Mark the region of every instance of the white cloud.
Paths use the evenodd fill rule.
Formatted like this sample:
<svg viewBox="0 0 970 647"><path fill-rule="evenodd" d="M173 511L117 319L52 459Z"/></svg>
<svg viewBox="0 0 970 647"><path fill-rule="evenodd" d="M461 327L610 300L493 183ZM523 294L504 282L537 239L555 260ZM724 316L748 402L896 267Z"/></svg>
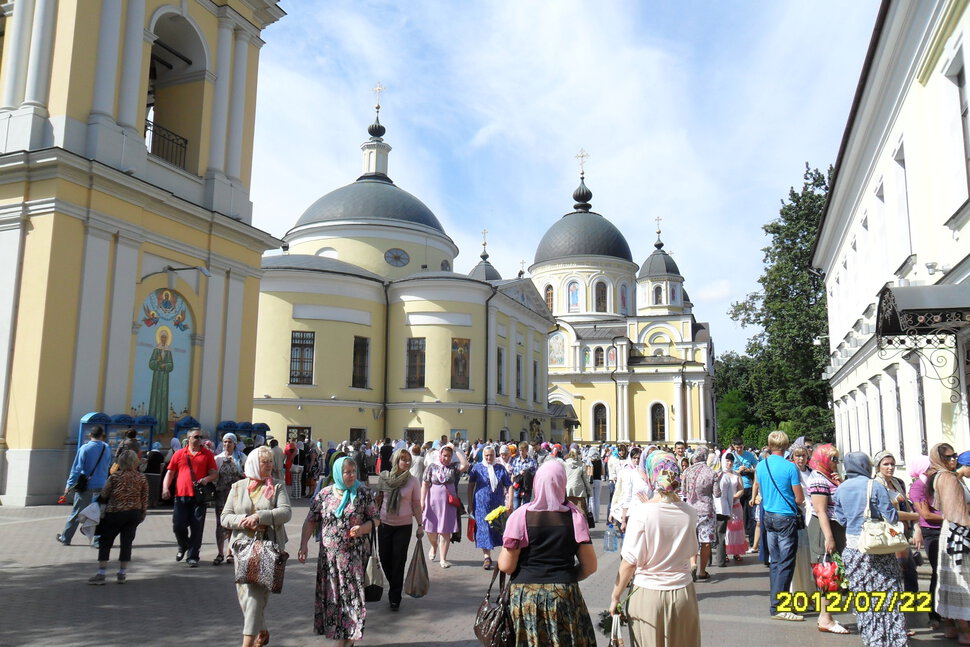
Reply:
<svg viewBox="0 0 970 647"><path fill-rule="evenodd" d="M378 79L387 87L381 116L391 145L390 174L397 184L426 202L461 249L455 269L466 272L479 261L481 229L488 228L490 260L506 278L516 275L522 258L530 265L542 234L571 207L579 169L573 157L581 146L591 154L586 172L594 208L623 230L638 264L653 250L655 217L662 216L663 238L684 275L699 320L710 321L718 350L742 349L747 335L725 317L728 305L756 288L765 240L760 226L775 216L789 185L799 185L804 161L820 166L833 162L876 12L876 2L647 4L628 0L597 4L573 0L522 2L501 0L453 5L421 0L319 2L304 0L283 3L289 15L265 32L261 60L253 189L255 225L280 236L318 196L356 179L374 97L369 90Z"/></svg>

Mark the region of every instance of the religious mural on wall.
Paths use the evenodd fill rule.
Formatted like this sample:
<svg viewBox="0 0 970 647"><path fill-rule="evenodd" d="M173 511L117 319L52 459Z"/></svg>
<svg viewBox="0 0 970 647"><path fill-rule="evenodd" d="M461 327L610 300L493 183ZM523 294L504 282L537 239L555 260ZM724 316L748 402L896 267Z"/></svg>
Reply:
<svg viewBox="0 0 970 647"><path fill-rule="evenodd" d="M194 323L191 311L179 292L163 288L151 292L143 303L140 315L140 325L136 334L133 386L131 404L131 415L151 415L158 423L155 436L167 434L176 420L189 413L189 404L192 358L193 349L191 339Z"/></svg>
<svg viewBox="0 0 970 647"><path fill-rule="evenodd" d="M456 389L470 389L469 362L470 339L452 338L451 361L452 372L451 377L451 388Z"/></svg>
<svg viewBox="0 0 970 647"><path fill-rule="evenodd" d="M564 335L557 333L551 336L549 340L549 351L548 349L549 362L551 365L562 366L565 362L565 346Z"/></svg>

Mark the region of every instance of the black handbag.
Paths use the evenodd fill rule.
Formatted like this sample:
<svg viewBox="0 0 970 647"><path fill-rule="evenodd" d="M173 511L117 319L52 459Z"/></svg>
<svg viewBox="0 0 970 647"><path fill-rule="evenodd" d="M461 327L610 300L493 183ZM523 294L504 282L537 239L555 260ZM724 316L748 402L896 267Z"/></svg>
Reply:
<svg viewBox="0 0 970 647"><path fill-rule="evenodd" d="M484 599L480 605L476 614L474 625L475 635L484 647L514 647L516 642L510 608L509 587L506 583L506 573L501 573L499 593L495 602L491 601L490 596L496 577L500 576L500 572L497 568L493 573L489 587Z"/></svg>
<svg viewBox="0 0 970 647"><path fill-rule="evenodd" d="M377 602L381 600L383 593L385 581L382 566L380 562L373 530L371 533L371 553L366 564L365 569L364 592L365 602Z"/></svg>
<svg viewBox="0 0 970 647"><path fill-rule="evenodd" d="M83 493L88 490L89 478L88 474L80 473L73 489L78 493ZM96 472L105 451L106 444L103 444L97 461L93 470Z"/></svg>
<svg viewBox="0 0 970 647"><path fill-rule="evenodd" d="M212 507L216 504L217 494L216 485L213 483L200 483L195 479L191 461L191 455L186 453L186 462L189 468L191 479L193 483L195 503L207 507Z"/></svg>

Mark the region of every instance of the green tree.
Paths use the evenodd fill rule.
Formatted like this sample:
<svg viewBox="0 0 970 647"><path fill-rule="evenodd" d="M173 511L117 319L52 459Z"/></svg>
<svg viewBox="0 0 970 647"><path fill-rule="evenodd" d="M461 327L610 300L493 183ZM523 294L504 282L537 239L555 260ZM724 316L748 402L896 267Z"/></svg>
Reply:
<svg viewBox="0 0 970 647"><path fill-rule="evenodd" d="M762 288L732 306L729 315L743 326L757 326L761 331L750 338L746 350L752 361L747 398L753 403L752 414L763 429L778 428L781 422L789 421L793 434L810 436L814 441L831 440L834 430L834 423L829 404L829 386L820 376L828 362L824 347L814 345L813 341L827 332L824 284L820 276L810 272L812 251L828 193L828 175L807 165L800 192L791 187L787 201L783 201L778 218L763 226L770 239L769 245L763 249L765 269L758 281Z"/></svg>
<svg viewBox="0 0 970 647"><path fill-rule="evenodd" d="M745 428L757 422L750 413L751 404L746 400L739 389L732 389L718 398L716 406L716 414L720 444L726 446L734 437L743 435Z"/></svg>

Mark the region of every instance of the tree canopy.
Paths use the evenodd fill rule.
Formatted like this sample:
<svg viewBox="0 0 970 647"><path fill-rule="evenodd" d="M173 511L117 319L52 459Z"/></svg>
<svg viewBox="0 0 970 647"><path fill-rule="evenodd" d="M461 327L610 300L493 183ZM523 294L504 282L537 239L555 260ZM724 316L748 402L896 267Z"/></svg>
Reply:
<svg viewBox="0 0 970 647"><path fill-rule="evenodd" d="M736 399L739 395L748 404L750 415L763 432L783 425L796 436L805 435L816 441L830 440L835 429L829 402L829 386L820 376L828 363L825 347L812 343L827 331L825 290L822 277L811 271L811 255L828 192L828 175L806 165L801 191L790 188L787 200L783 200L778 217L762 227L771 241L764 249L764 271L758 281L761 289L732 305L728 315L744 327L757 326L761 331L749 338L745 356L727 352L715 367L715 383L719 385L718 418L720 424L722 407L726 407L725 416L739 408Z"/></svg>

